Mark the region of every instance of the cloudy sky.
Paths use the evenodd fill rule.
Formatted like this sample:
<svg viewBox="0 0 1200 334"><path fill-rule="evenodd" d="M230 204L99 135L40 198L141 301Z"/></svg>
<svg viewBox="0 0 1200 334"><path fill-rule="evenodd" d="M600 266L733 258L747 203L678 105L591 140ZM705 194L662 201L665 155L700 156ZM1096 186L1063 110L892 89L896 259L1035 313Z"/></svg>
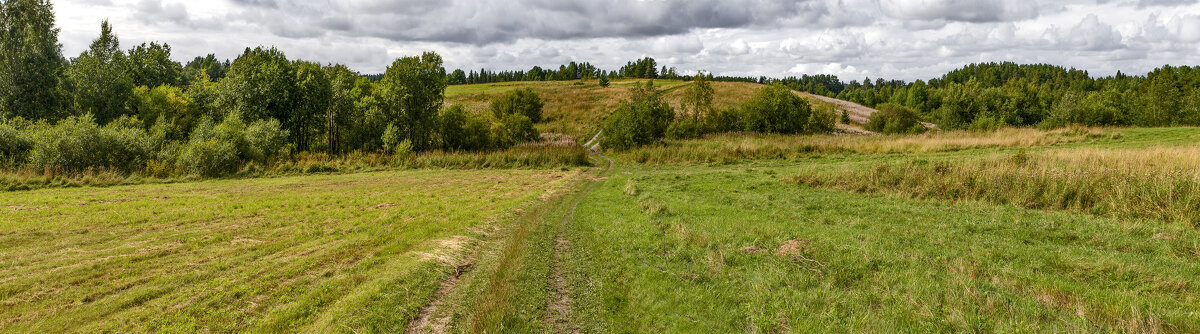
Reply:
<svg viewBox="0 0 1200 334"><path fill-rule="evenodd" d="M818 73L835 74L847 81L868 76L910 80L931 78L968 63L986 61L1057 64L1088 70L1094 75L1108 75L1120 71L1139 75L1164 64L1193 65L1200 63L1200 4L1193 0L632 0L55 0L55 7L65 55L77 56L98 34L100 20L109 18L125 49L149 40L170 43L178 61L213 52L220 58L234 58L247 46L276 45L291 58L346 64L364 73L381 73L393 58L432 50L442 53L449 68L525 69L580 60L613 70L631 59L650 56L685 73L707 70L726 75L781 76Z"/></svg>

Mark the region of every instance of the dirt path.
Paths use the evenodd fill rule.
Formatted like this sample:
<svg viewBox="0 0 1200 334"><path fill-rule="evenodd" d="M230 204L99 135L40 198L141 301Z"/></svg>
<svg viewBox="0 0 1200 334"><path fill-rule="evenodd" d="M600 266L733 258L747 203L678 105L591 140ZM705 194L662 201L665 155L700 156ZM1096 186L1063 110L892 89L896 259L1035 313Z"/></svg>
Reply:
<svg viewBox="0 0 1200 334"><path fill-rule="evenodd" d="M449 333L449 326L450 314L438 315L438 311L442 309L445 305L448 297L453 291L460 281L463 274L469 270L478 254L481 247L482 241L473 244L466 256L454 263L455 270L452 276L442 282L438 289L435 293L433 301L428 304L421 309L416 320L408 325L405 331L406 334L431 333Z"/></svg>
<svg viewBox="0 0 1200 334"><path fill-rule="evenodd" d="M848 116L852 122L860 124L865 124L869 119L871 115L879 111L856 103L829 97L813 94L807 92L795 91L796 94L807 99L814 99L823 102L835 105L838 111L846 111ZM840 117L840 112L838 116Z"/></svg>
<svg viewBox="0 0 1200 334"><path fill-rule="evenodd" d="M544 322L550 326L552 333L580 333L579 329L571 321L571 299L564 269L562 264L571 248L570 240L566 238L566 233L573 218L581 198L586 195L590 189L589 185L585 185L583 190L572 199L571 205L559 226L559 231L556 236L552 264L550 282L551 291L549 296L547 313ZM602 129L584 145L595 158L607 161L608 165L598 174L602 177L610 173L614 164L613 160L602 154L598 141L602 133Z"/></svg>

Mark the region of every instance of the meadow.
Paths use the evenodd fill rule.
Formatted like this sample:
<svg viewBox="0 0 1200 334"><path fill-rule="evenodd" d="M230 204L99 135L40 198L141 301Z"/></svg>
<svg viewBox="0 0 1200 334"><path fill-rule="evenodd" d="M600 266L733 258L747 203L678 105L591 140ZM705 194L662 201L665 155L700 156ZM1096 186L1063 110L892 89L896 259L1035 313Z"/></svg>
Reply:
<svg viewBox="0 0 1200 334"><path fill-rule="evenodd" d="M1003 128L996 131L934 131L916 135L865 135L855 123L833 134L787 135L734 132L661 142L624 151L585 151L582 138L593 138L606 113L626 98L636 80L614 80L608 88L589 81L461 85L448 88L446 101L485 114L490 100L516 88L532 87L547 102L541 132L559 135L560 145L527 145L486 153L429 152L406 156L363 154L339 156L303 155L281 164L220 179L151 179L82 183L29 173L0 195L0 305L0 332L351 332L355 333L696 332L1097 332L1188 333L1200 331L1200 233L1200 159L1200 128ZM717 108L736 106L762 86L748 83L715 83ZM655 80L666 101L677 109L688 82Z"/></svg>
<svg viewBox="0 0 1200 334"><path fill-rule="evenodd" d="M519 216L522 209L539 202L544 194L562 191L580 171L531 170L466 171L426 170L191 182L174 184L38 190L0 193L0 272L0 332L262 332L301 331L400 332L432 298L441 280L454 272L458 253L496 227Z"/></svg>

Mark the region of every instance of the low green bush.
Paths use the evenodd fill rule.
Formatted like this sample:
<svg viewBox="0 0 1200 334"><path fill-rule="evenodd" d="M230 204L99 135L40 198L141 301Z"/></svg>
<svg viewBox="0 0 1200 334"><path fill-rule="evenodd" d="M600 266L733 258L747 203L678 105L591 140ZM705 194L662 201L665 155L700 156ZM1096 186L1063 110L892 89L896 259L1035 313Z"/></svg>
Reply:
<svg viewBox="0 0 1200 334"><path fill-rule="evenodd" d="M867 130L879 133L890 134L902 134L921 133L925 131L925 127L921 124L919 116L912 110L906 107L889 103L877 105L878 112L872 114L868 121L864 126Z"/></svg>
<svg viewBox="0 0 1200 334"><path fill-rule="evenodd" d="M119 119L104 127L99 126L90 114L69 117L52 126L44 124L32 127L30 139L33 143L29 156L29 165L36 169L50 169L73 173L93 169L112 169L129 172L142 169L152 152L150 139L137 120L132 118Z"/></svg>
<svg viewBox="0 0 1200 334"><path fill-rule="evenodd" d="M542 115L543 103L539 95L530 88L524 88L511 91L506 94L491 101L490 108L496 119L504 119L507 115L516 114L520 114L526 116L532 123L537 123L542 121Z"/></svg>
<svg viewBox="0 0 1200 334"><path fill-rule="evenodd" d="M521 114L509 114L499 120L493 129L495 141L499 147L510 147L522 143L538 140L539 134L530 119Z"/></svg>
<svg viewBox="0 0 1200 334"><path fill-rule="evenodd" d="M494 146L491 130L491 121L487 117L467 112L462 106L454 105L441 110L439 117L439 132L443 149L454 151L473 151L484 150Z"/></svg>
<svg viewBox="0 0 1200 334"><path fill-rule="evenodd" d="M634 88L631 100L621 103L613 114L606 118L602 126L604 133L600 144L606 149L625 150L638 146L653 143L663 138L675 115L673 108L661 99L661 93L656 90L650 81L644 85Z"/></svg>

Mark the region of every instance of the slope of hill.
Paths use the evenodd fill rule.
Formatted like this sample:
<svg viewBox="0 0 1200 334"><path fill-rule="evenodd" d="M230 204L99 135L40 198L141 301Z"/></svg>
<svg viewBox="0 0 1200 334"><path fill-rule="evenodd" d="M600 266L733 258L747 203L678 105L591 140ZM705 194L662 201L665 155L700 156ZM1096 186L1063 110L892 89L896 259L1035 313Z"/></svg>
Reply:
<svg viewBox="0 0 1200 334"><path fill-rule="evenodd" d="M645 80L616 80L608 87L601 87L594 81L509 82L488 84L456 85L446 88L446 105L459 104L474 112L488 112L489 101L511 90L529 88L538 93L543 100L545 121L538 125L540 131L565 134L577 139L590 137L595 134L601 121L624 100L630 96L630 89ZM737 107L763 86L756 83L734 82L714 82L714 107L718 109ZM847 110L855 123L863 123L875 110L850 102L798 92L816 107L821 103L835 104L837 110ZM679 111L684 90L691 83L677 80L653 80L655 86L664 92L664 99ZM862 128L855 126L844 126L843 130L860 132Z"/></svg>

